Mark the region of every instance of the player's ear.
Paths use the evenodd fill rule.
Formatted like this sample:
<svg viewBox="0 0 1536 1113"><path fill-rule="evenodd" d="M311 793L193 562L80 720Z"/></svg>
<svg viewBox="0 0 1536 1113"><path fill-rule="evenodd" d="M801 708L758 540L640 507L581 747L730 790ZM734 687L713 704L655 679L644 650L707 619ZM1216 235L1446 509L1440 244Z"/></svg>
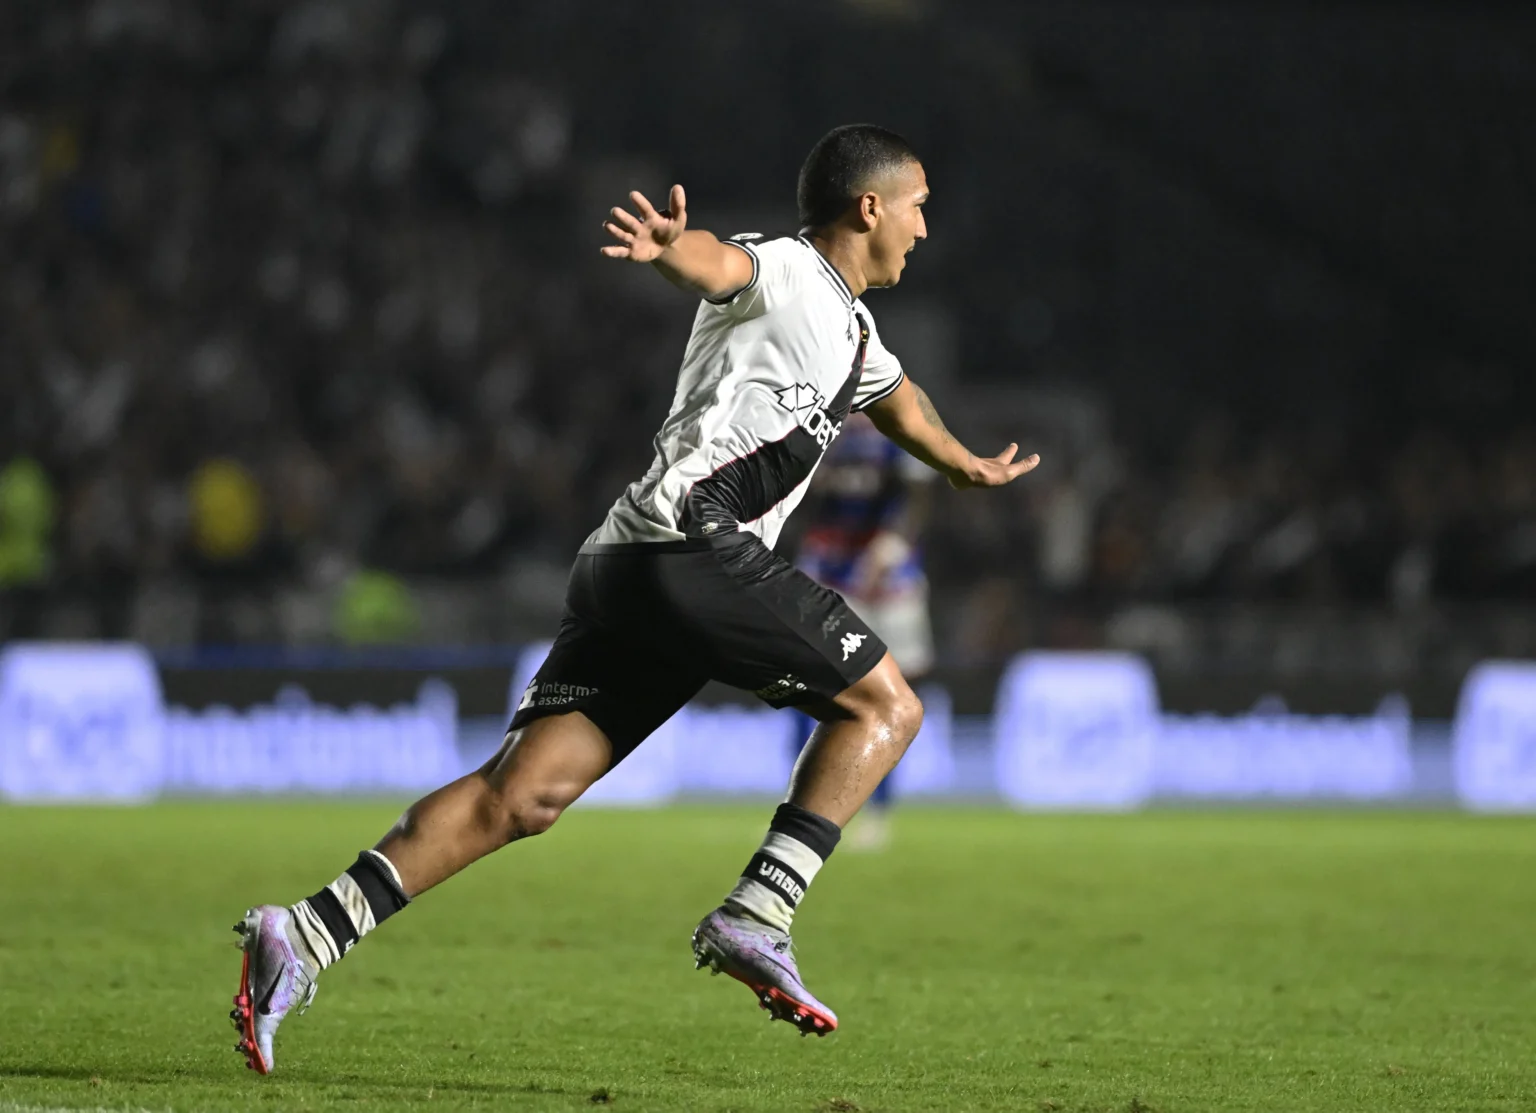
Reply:
<svg viewBox="0 0 1536 1113"><path fill-rule="evenodd" d="M858 200L858 212L860 223L866 231L872 231L878 222L881 207L878 194L871 191L861 195Z"/></svg>

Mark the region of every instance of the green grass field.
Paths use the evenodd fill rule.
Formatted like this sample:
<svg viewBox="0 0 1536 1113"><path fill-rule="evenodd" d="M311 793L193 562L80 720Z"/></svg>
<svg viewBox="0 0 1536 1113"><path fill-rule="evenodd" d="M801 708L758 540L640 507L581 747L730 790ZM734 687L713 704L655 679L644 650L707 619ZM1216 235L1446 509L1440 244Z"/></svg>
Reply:
<svg viewBox="0 0 1536 1113"><path fill-rule="evenodd" d="M394 804L236 803L122 809L0 808L0 1112L69 1107L164 1110L417 1108L826 1111L975 1110L1247 1111L1532 1110L1536 1102L1536 822L1433 814L1165 813L1111 817L1016 816L998 811L910 809L898 816L895 845L881 856L835 855L802 907L796 940L807 982L841 1014L841 1032L819 1042L767 1021L743 986L692 971L687 933L723 893L755 845L770 808L685 808L662 812L576 811L547 836L509 849L418 901L325 975L314 1010L284 1025L272 1078L246 1071L226 1018L239 967L230 926L250 901L294 901L329 880L395 816Z"/></svg>

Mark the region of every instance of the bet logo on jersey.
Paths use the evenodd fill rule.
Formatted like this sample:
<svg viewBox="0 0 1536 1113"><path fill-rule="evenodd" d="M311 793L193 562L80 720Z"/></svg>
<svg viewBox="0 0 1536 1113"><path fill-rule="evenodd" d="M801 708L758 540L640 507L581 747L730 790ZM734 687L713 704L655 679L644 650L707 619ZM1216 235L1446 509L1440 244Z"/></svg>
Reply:
<svg viewBox="0 0 1536 1113"><path fill-rule="evenodd" d="M816 387L798 383L775 390L779 404L788 411L795 415L801 427L813 436L821 449L825 450L841 431L842 423L834 420L826 409L826 400Z"/></svg>

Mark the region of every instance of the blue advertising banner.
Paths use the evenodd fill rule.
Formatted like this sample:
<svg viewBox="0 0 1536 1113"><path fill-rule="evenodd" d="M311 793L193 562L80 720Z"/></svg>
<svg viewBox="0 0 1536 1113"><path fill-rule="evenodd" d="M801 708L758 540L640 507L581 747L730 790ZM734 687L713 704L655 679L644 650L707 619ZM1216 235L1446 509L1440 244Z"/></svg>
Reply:
<svg viewBox="0 0 1536 1113"><path fill-rule="evenodd" d="M423 681L416 701L383 708L362 704L343 709L316 703L297 685L285 687L274 702L240 711L216 706L198 712L175 707L166 711L166 790L186 793L273 792L322 793L411 791L437 787L461 775L456 743L457 705L453 688L439 679Z"/></svg>
<svg viewBox="0 0 1536 1113"><path fill-rule="evenodd" d="M1148 663L1137 655L1113 653L1041 653L1022 654L1007 670L1001 682L994 727L997 787L1005 799L1024 808L1130 809L1146 801L1152 793L1155 747L1160 724L1156 684Z"/></svg>
<svg viewBox="0 0 1536 1113"><path fill-rule="evenodd" d="M494 715L461 720L454 687L425 673L413 701L332 706L313 700L299 684L285 684L271 702L243 706L167 707L153 660L133 644L15 644L0 650L0 800L145 800L163 793L410 792L433 788L461 774L470 760L459 753L465 736L486 752L501 735ZM1371 716L1295 715L1274 698L1239 716L1162 714L1152 671L1137 655L1109 653L1030 653L1017 658L1002 677L993 720L992 783L1005 801L1030 808L1128 808L1169 799L1392 800L1415 794L1414 727L1405 700L1388 696ZM775 796L783 792L805 731L803 719L764 707L690 704L586 794L591 804L654 805L685 795ZM1455 724L1453 763L1456 793L1467 806L1487 810L1536 810L1536 662L1486 662L1468 674ZM898 796L944 794L957 784L949 699L942 688L924 688L925 726L894 777ZM528 686L548 647L540 644L523 652L508 697L508 715L521 700L540 696ZM989 788L968 762L965 783L973 793Z"/></svg>
<svg viewBox="0 0 1536 1113"><path fill-rule="evenodd" d="M157 671L147 651L135 645L14 643L0 653L0 795L12 800L137 800L156 795L164 783L164 711Z"/></svg>
<svg viewBox="0 0 1536 1113"><path fill-rule="evenodd" d="M1382 800L1407 794L1412 784L1411 735L1413 726L1407 702L1401 696L1388 696L1372 716L1311 716L1291 714L1279 699L1265 699L1248 714L1233 716L1167 714L1161 717L1153 773L1153 792L1157 797Z"/></svg>
<svg viewBox="0 0 1536 1113"><path fill-rule="evenodd" d="M1454 764L1457 793L1463 804L1482 811L1536 810L1536 662L1489 661L1474 667L1464 684L1454 730Z"/></svg>

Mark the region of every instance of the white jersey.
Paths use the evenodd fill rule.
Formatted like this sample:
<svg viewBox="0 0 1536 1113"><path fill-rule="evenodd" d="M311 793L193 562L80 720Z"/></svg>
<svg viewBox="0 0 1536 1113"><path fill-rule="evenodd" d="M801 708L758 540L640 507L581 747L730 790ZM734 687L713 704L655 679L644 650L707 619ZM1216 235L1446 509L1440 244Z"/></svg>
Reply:
<svg viewBox="0 0 1536 1113"><path fill-rule="evenodd" d="M588 540L587 546L703 540L727 531L752 532L771 548L829 445L838 435L849 410L861 410L895 391L904 375L899 360L882 346L871 315L837 271L803 235L769 238L749 233L725 241L745 251L753 261L753 280L728 300L701 303L685 353L671 410L655 440L656 458L644 477L631 485Z"/></svg>

